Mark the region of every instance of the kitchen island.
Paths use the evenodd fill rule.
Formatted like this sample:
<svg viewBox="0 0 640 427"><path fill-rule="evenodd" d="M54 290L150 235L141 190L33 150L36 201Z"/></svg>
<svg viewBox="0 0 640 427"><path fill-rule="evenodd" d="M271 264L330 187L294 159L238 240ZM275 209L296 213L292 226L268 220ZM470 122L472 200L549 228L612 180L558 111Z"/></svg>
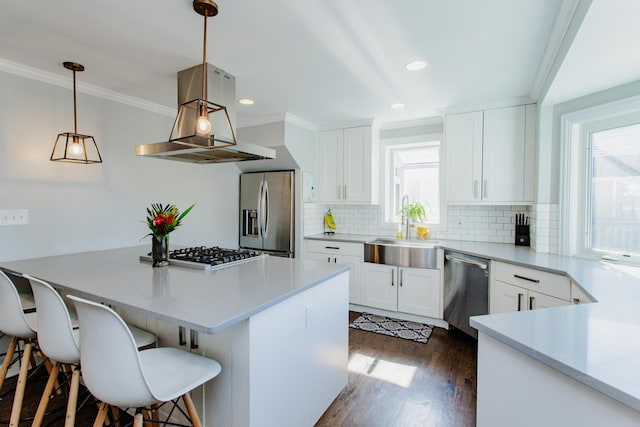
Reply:
<svg viewBox="0 0 640 427"><path fill-rule="evenodd" d="M159 344L180 347L218 360L223 368L221 375L192 393L204 426L312 426L347 383L348 331L348 266L272 257L257 259L237 265L209 271L178 267L154 268L138 259L149 250L144 246L82 253L6 262L0 262L0 268L11 273L26 273L50 282L64 294L74 294L112 305L118 309L128 321L158 333Z"/></svg>

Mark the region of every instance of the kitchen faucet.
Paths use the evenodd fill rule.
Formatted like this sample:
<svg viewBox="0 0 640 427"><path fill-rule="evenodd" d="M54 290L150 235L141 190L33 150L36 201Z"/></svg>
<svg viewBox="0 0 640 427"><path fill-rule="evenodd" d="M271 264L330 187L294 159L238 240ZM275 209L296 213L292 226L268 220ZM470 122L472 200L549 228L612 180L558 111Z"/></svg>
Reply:
<svg viewBox="0 0 640 427"><path fill-rule="evenodd" d="M404 224L405 220L405 201L406 203L408 208L409 199L407 195L404 195L402 199L401 206L401 215L402 213L401 222L401 226ZM406 228L405 239L409 239L410 224L409 215L408 209L407 209L406 214Z"/></svg>

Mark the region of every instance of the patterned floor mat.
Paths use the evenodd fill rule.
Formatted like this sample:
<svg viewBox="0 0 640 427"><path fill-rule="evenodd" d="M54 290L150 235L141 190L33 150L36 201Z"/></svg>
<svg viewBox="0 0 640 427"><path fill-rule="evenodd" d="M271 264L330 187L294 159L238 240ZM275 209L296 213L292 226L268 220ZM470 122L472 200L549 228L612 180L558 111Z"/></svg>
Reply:
<svg viewBox="0 0 640 427"><path fill-rule="evenodd" d="M391 336L415 341L423 343L427 343L428 339L432 332L434 326L408 321L395 319L383 316L366 313L362 313L354 322L348 326L352 328Z"/></svg>

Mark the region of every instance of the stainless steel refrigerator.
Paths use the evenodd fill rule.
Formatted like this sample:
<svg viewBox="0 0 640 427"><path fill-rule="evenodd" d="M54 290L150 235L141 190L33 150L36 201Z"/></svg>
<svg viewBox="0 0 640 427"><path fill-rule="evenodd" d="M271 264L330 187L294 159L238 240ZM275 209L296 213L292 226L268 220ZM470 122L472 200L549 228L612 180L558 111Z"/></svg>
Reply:
<svg viewBox="0 0 640 427"><path fill-rule="evenodd" d="M276 172L263 172L245 173L240 175L240 248L261 250L272 255L287 257L294 257L294 171L278 171Z"/></svg>

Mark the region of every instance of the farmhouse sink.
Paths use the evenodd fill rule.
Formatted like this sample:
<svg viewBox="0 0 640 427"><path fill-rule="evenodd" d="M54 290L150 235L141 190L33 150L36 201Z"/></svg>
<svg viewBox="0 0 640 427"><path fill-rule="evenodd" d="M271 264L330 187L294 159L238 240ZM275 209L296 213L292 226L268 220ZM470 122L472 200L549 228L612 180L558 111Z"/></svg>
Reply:
<svg viewBox="0 0 640 427"><path fill-rule="evenodd" d="M388 238L379 238L364 244L364 261L366 262L406 267L433 269L437 268L437 250L435 246L436 241L412 240Z"/></svg>

